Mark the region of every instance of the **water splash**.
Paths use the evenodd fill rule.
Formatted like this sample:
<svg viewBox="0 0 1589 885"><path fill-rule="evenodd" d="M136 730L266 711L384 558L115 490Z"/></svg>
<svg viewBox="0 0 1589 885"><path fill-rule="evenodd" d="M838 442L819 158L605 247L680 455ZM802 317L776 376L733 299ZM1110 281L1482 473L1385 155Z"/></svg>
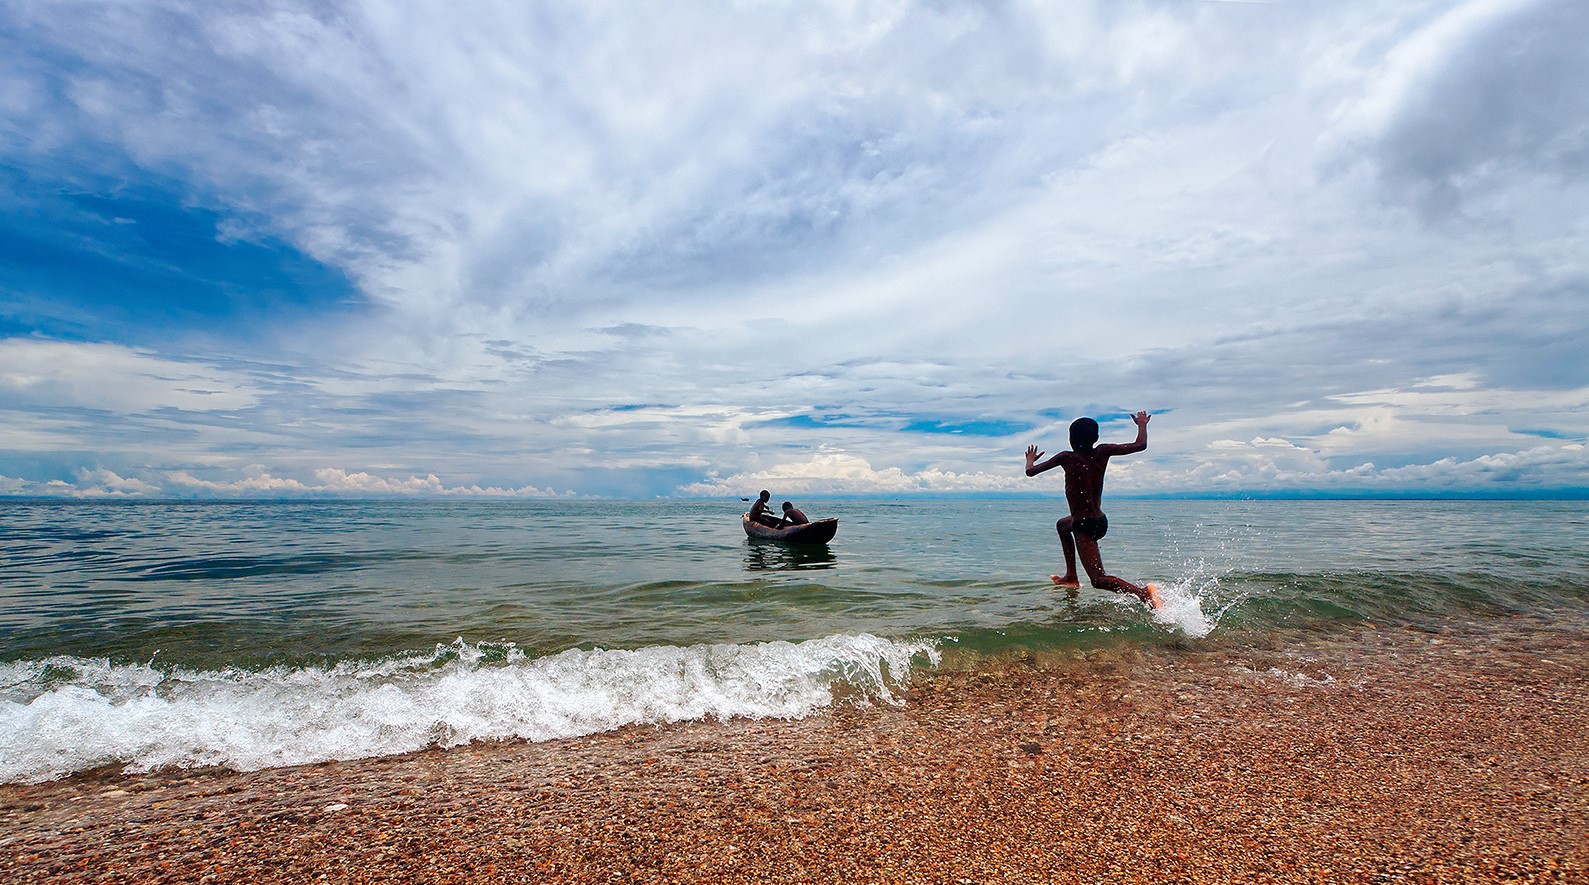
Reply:
<svg viewBox="0 0 1589 885"><path fill-rule="evenodd" d="M1221 578L1230 573L1230 567L1213 563L1205 558L1183 563L1180 575L1173 580L1159 584L1158 589L1162 604L1161 608L1152 613L1153 621L1158 625L1179 631L1191 638L1204 638L1215 630L1224 614L1234 607L1234 602L1220 603Z"/></svg>

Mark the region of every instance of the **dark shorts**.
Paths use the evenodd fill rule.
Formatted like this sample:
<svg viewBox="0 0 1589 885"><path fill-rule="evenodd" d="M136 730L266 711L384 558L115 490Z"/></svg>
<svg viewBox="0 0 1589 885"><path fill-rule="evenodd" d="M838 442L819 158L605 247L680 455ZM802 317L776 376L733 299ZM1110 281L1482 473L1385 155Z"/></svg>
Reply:
<svg viewBox="0 0 1589 885"><path fill-rule="evenodd" d="M1091 517L1073 518L1071 528L1072 533L1084 534L1095 540L1102 540L1108 531L1108 522L1106 516L1101 514Z"/></svg>

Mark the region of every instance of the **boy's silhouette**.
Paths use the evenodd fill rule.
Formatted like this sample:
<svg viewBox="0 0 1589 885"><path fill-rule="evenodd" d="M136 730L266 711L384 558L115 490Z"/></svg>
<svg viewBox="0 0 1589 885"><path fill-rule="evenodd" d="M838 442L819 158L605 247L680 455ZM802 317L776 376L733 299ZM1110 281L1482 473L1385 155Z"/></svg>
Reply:
<svg viewBox="0 0 1589 885"><path fill-rule="evenodd" d="M762 490L757 499L752 505L749 512L750 519L755 522L773 528L781 527L781 519L772 513L769 506L770 491Z"/></svg>
<svg viewBox="0 0 1589 885"><path fill-rule="evenodd" d="M1100 507L1104 476L1110 457L1141 452L1147 448L1147 426L1150 416L1143 410L1131 416L1138 429L1137 439L1133 443L1096 445L1099 434L1098 422L1090 418L1079 418L1070 425L1071 451L1060 452L1048 460L1039 462L1044 455L1033 444L1026 449L1026 476L1034 476L1056 466L1064 468L1066 495L1071 514L1057 521L1056 526L1063 548L1067 567L1065 575L1050 576L1056 586L1077 587L1076 560L1078 554L1093 587L1135 595L1157 610L1162 604L1154 584L1140 587L1104 571L1098 544L1108 530L1108 521Z"/></svg>

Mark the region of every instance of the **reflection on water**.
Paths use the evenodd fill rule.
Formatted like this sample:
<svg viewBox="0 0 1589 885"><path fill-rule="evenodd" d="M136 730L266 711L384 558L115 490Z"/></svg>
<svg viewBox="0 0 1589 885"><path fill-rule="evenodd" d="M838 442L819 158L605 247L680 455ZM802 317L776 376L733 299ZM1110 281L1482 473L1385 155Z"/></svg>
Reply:
<svg viewBox="0 0 1589 885"><path fill-rule="evenodd" d="M792 544L771 540L747 538L746 546L745 569L751 571L810 569L831 569L838 560L827 544Z"/></svg>

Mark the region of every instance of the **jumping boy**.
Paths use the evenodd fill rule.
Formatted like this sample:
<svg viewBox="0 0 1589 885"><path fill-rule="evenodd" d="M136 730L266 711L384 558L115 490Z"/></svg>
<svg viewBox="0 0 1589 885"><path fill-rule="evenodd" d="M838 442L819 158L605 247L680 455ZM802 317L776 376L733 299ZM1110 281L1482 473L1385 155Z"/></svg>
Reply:
<svg viewBox="0 0 1589 885"><path fill-rule="evenodd" d="M1034 445L1027 447L1025 474L1030 477L1057 466L1063 467L1065 474L1065 490L1071 513L1056 522L1067 566L1065 576L1054 575L1050 578L1057 586L1079 587L1076 569L1077 553L1093 587L1135 595L1156 610L1162 606L1155 584L1139 587L1104 571L1098 544L1108 530L1107 519L1100 506L1104 476L1110 457L1144 451L1147 446L1147 427L1150 417L1144 410L1131 416L1139 431L1133 443L1095 445L1099 436L1099 426L1093 418L1079 418L1070 425L1069 432L1072 451L1065 451L1039 463L1044 454Z"/></svg>

